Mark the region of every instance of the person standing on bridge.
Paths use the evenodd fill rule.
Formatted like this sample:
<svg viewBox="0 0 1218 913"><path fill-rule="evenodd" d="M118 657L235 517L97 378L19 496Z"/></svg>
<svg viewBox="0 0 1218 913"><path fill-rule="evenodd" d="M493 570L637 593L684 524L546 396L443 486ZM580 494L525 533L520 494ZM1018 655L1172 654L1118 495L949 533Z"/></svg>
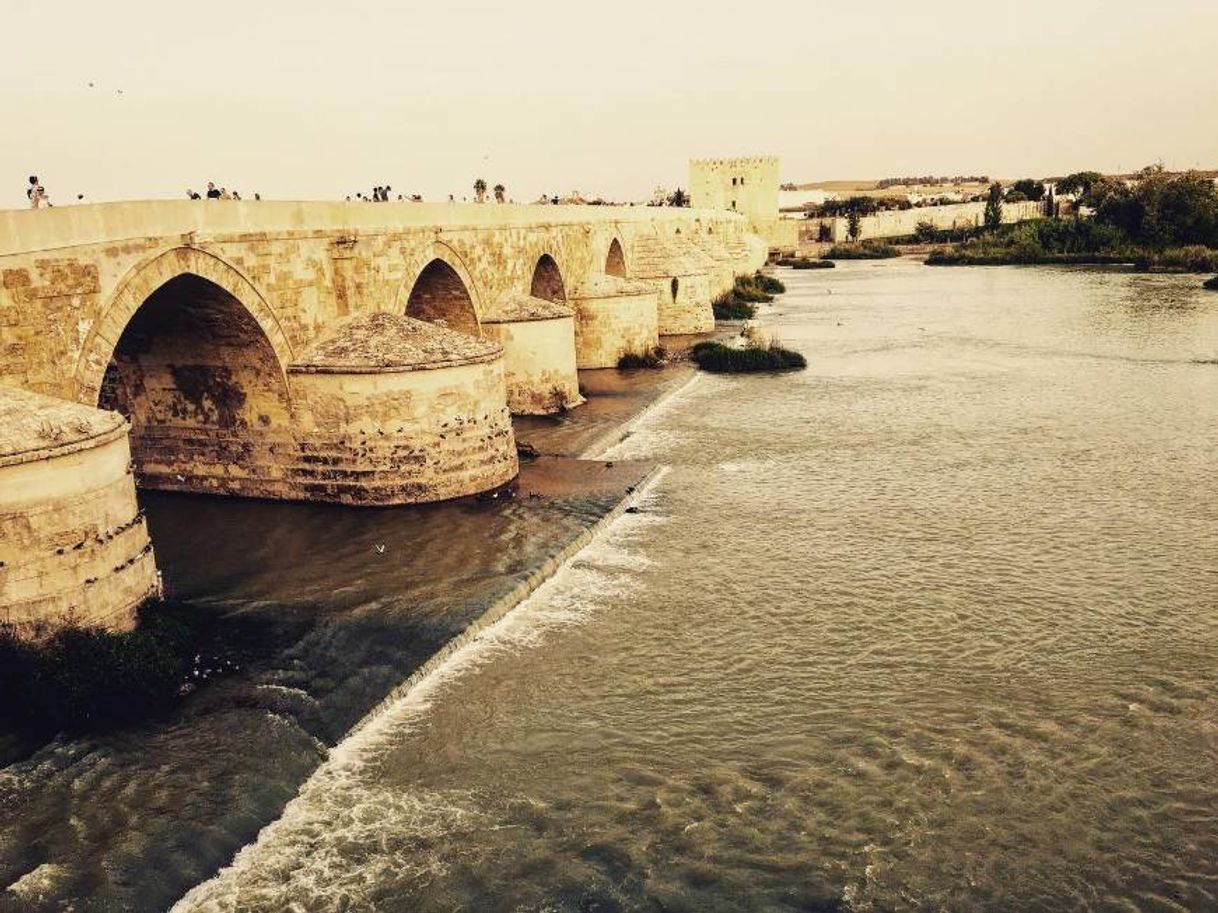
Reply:
<svg viewBox="0 0 1218 913"><path fill-rule="evenodd" d="M27 189L27 197L30 201L31 209L38 209L45 205L48 208L52 206L44 188L35 174L29 177L29 186Z"/></svg>

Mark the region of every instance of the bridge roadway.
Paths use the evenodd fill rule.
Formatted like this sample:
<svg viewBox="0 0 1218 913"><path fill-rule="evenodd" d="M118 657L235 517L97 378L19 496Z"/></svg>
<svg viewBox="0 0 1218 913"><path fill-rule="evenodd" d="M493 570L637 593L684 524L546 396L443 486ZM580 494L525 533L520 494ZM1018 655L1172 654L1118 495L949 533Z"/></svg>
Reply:
<svg viewBox="0 0 1218 913"><path fill-rule="evenodd" d="M614 366L623 353L649 350L665 334L706 332L714 326L709 302L739 274L762 265L766 249L735 213L663 208L473 204L151 201L0 212L0 419L0 544L0 619L28 633L69 621L129 625L136 606L159 588L152 547L134 496L138 487L355 504L417 503L467 495L504 484L518 472L510 413L549 413L579 406L578 369Z"/></svg>

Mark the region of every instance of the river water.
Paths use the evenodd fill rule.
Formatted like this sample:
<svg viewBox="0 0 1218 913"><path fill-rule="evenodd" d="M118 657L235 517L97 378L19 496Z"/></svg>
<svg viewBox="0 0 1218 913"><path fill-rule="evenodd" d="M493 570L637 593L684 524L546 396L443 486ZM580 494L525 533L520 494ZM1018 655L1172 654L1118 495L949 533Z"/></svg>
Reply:
<svg viewBox="0 0 1218 913"><path fill-rule="evenodd" d="M933 269L902 261L846 264L830 272L780 273L791 289L764 317L781 339L809 356L808 371L779 377L698 377L610 454L666 464L637 513L625 515L528 602L335 750L281 817L215 878L181 899L177 911L1190 910L1218 908L1218 493L1218 299L1193 278L1048 268Z"/></svg>

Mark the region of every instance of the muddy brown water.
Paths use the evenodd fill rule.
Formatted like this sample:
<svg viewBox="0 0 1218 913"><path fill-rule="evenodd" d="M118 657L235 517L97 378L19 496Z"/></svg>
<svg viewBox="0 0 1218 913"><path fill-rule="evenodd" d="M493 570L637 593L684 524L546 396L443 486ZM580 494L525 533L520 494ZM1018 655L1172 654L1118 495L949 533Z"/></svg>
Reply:
<svg viewBox="0 0 1218 913"><path fill-rule="evenodd" d="M55 745L5 773L0 860L8 877L34 870L80 909L160 909L181 895L176 911L451 911L1203 910L1218 907L1218 502L1214 481L1218 417L1218 301L1191 277L1141 276L1118 270L990 268L933 269L903 260L781 275L791 291L765 314L776 334L809 357L808 371L780 377L698 377L608 455L666 464L638 513L624 515L520 608L349 738L340 737L366 696L400 680L403 652L427 650L454 604L473 610L556 532L596 515L596 503L526 516L524 505L468 505L418 513L408 537L342 512L209 503L176 520L178 547L158 546L189 571L180 585L211 594L233 621L234 639L275 645L256 672L215 689L176 725L88 744ZM391 572L368 555L383 540L410 557ZM242 515L217 536L211 510ZM462 530L488 545L470 560Z"/></svg>
<svg viewBox="0 0 1218 913"><path fill-rule="evenodd" d="M614 452L669 465L640 513L626 516L498 629L347 743L234 865L184 898L177 910L583 911L642 910L1200 910L1218 907L1218 499L1214 479L1218 418L1218 303L1189 278L1053 268L936 270L905 261L782 275L792 290L766 317L780 337L809 356L809 370L781 377L701 377Z"/></svg>

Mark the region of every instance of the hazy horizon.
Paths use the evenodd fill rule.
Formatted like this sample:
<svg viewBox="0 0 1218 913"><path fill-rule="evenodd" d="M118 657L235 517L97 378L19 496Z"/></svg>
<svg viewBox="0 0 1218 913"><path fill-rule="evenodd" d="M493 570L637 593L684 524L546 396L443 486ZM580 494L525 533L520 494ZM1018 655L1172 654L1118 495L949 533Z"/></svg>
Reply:
<svg viewBox="0 0 1218 913"><path fill-rule="evenodd" d="M655 185L685 186L688 158L778 154L783 182L965 173L1014 177L1059 174L1079 169L1130 170L1158 161L1171 168L1218 168L1218 94L1213 81L1212 38L1218 31L1218 3L1164 0L1151 18L1134 2L1023 3L1019 9L984 9L959 1L788 9L770 18L721 12L683 0L660 7L631 0L591 9L548 1L503 7L480 4L415 11L379 0L358 0L339 11L275 2L254 5L218 0L206 13L188 17L145 0L87 7L61 0L11 0L11 41L0 77L0 114L10 131L0 150L0 207L24 207L26 175L38 173L55 203L181 196L211 181L267 198L340 198L382 183L433 200L470 195L474 178L503 183L517 202L577 190L588 197L644 200Z"/></svg>

